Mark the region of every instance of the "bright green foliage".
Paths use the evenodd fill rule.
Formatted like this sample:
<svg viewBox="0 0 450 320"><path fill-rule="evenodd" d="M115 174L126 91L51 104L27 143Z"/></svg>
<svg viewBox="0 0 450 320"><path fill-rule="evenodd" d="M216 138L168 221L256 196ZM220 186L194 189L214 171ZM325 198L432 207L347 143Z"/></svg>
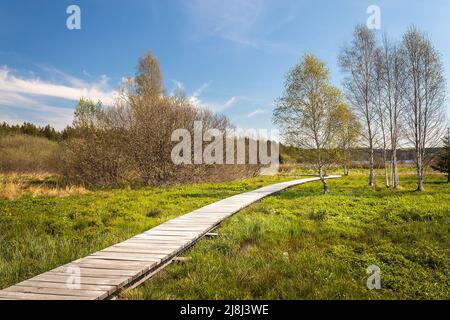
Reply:
<svg viewBox="0 0 450 320"><path fill-rule="evenodd" d="M92 101L87 99L81 98L78 102L75 109L74 116L73 127L80 130L87 130L92 128L98 120L102 113L102 105L100 101L96 104Z"/></svg>

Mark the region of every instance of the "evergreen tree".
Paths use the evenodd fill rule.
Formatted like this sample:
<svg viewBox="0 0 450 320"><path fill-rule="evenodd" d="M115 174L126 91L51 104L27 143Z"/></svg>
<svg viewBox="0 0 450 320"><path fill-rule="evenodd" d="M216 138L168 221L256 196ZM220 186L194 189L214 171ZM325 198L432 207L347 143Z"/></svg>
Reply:
<svg viewBox="0 0 450 320"><path fill-rule="evenodd" d="M448 129L447 136L443 139L444 145L444 147L440 153L439 157L435 164L431 166L434 169L441 172L447 173L448 177L448 181L446 182L450 183L450 129Z"/></svg>
<svg viewBox="0 0 450 320"><path fill-rule="evenodd" d="M0 136L13 135L26 135L39 137L43 137L53 141L57 141L62 137L61 133L57 131L49 125L44 126L46 127L35 126L37 125L25 121L22 125L10 125L5 122L2 123L0 123Z"/></svg>

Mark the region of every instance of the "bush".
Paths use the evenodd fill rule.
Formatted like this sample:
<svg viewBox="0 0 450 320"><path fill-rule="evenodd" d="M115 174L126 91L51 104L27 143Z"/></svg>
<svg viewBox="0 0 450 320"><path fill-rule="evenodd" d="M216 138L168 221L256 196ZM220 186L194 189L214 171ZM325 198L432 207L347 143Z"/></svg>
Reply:
<svg viewBox="0 0 450 320"><path fill-rule="evenodd" d="M261 167L257 165L176 165L172 162L171 153L175 143L170 140L173 131L180 128L188 129L193 137L193 122L199 120L203 122L203 130L214 128L225 131L229 124L228 120L222 116L192 106L185 100L172 97L140 97L125 104L103 109L97 109L91 102L82 100L77 107L75 119L79 124L76 128L76 136L62 142L61 172L68 182L72 183L98 187L131 184L160 185L203 182L207 181L216 182L231 180L253 176Z"/></svg>
<svg viewBox="0 0 450 320"><path fill-rule="evenodd" d="M183 93L167 95L162 87L161 74L157 60L149 53L140 60L136 77L128 79L120 90L120 94L112 107L105 108L88 100L81 99L76 107L73 128L73 136L63 143L62 164L61 171L68 181L93 186L109 186L133 183L154 185L233 180L254 175L259 169L259 165L175 165L172 160L171 153L175 143L171 141L172 133L177 129L187 129L193 137L194 121L202 121L204 132L209 129L218 129L223 132L230 127L229 119L192 105Z"/></svg>

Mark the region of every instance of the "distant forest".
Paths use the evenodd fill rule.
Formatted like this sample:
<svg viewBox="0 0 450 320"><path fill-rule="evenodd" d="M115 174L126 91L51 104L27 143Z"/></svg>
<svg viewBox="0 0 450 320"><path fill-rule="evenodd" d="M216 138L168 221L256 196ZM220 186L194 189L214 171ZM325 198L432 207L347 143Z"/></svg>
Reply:
<svg viewBox="0 0 450 320"><path fill-rule="evenodd" d="M303 159L302 154L307 154L296 147L281 145L280 150L281 159L281 163L290 163L288 162L304 163L306 159ZM368 163L367 159L367 155L369 152L369 150L365 148L355 148L351 153L351 161L354 165L359 164L363 164ZM408 163L414 162L415 158L415 152L413 148L405 148L397 150L397 158L399 162ZM374 149L374 152L377 162L380 162L378 158L382 157L383 149ZM426 150L431 154L439 154L442 148L432 148ZM387 150L387 156L390 156L390 150Z"/></svg>
<svg viewBox="0 0 450 320"><path fill-rule="evenodd" d="M68 127L62 131L58 131L49 125L43 126L38 126L29 122L25 122L20 125L11 125L5 122L0 124L0 137L8 135L26 135L30 136L46 138L52 141L59 141L67 139L70 135L72 131L71 127Z"/></svg>
<svg viewBox="0 0 450 320"><path fill-rule="evenodd" d="M25 135L46 138L52 141L62 141L68 139L73 133L73 129L69 126L60 132L49 125L44 126L40 126L27 122L20 125L11 125L4 122L0 124L0 137L8 135ZM280 150L281 152L281 162L295 162L302 163L301 152L297 148L282 145ZM402 162L410 162L414 160L414 149L410 148L398 149L398 160ZM358 148L352 154L352 162L365 162L367 157L368 150L362 148ZM434 154L439 153L439 147L428 151ZM381 154L382 150L375 150L375 154Z"/></svg>

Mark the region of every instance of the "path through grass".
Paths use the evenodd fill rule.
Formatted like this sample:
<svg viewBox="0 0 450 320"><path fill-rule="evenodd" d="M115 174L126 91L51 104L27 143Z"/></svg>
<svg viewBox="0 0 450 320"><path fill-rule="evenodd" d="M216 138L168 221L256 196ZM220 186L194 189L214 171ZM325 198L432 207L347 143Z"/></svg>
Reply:
<svg viewBox="0 0 450 320"><path fill-rule="evenodd" d="M367 188L367 175L356 175L329 182L331 192L327 195L322 195L320 182L301 185L265 199L228 219L218 231L219 238L201 240L187 255L192 258L184 264L172 264L139 288L125 292L123 298L134 299L432 299L450 299L450 185L444 183L444 176L430 176L424 193L414 192L415 180L414 175L401 175L402 189L396 192ZM369 291L366 286L366 268L373 264L381 267L382 289Z"/></svg>
<svg viewBox="0 0 450 320"><path fill-rule="evenodd" d="M40 177L35 175L19 177L15 175L11 177L1 176L4 186L14 184L16 191L14 197L0 197L0 288L5 288L18 282L132 237L177 216L187 213L205 205L236 194L292 178L286 177L259 177L227 183L216 183L158 188L120 189L90 191L80 194L71 195L56 189L52 192L40 193L30 192L30 185L40 186L44 185L51 190L51 178L46 176Z"/></svg>

